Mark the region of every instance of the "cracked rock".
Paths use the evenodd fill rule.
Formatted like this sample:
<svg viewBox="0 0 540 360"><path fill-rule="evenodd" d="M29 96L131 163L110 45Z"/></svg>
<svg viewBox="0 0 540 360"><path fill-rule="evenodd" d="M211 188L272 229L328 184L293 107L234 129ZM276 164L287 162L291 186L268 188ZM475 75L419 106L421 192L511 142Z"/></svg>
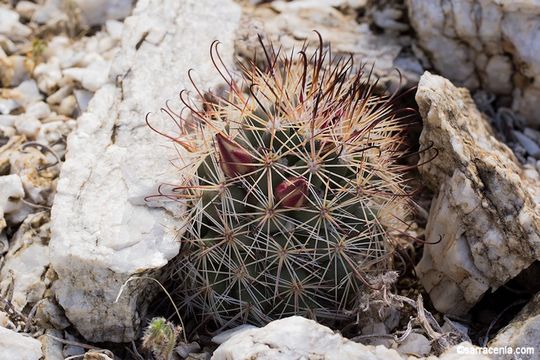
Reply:
<svg viewBox="0 0 540 360"><path fill-rule="evenodd" d="M438 156L419 168L425 180L437 194L433 200L426 229L426 241L423 257L416 269L423 285L429 293L435 307L442 313L463 314L476 304L486 291L496 289L517 275L540 257L540 176L534 168L527 166L522 168L510 149L496 139L486 120L476 108L467 90L455 87L451 82L441 77L425 72L419 84L416 99L425 124L420 140L422 147L433 145L438 149ZM420 162L428 160L434 153L424 153Z"/></svg>
<svg viewBox="0 0 540 360"><path fill-rule="evenodd" d="M164 1L152 0L138 2L133 14L125 20L120 51L112 62L110 79L119 79L118 86L109 82L97 91L86 112L77 120L77 129L69 136L65 163L62 168L52 211L51 263L59 278L53 286L57 299L69 320L88 341L128 342L137 336L140 319L150 298L143 284L132 282L116 303L115 300L123 283L132 275L160 268L178 253L177 234L182 222L183 207L176 202L145 201L145 197L156 194L158 184L178 182L178 171L169 161L179 157L174 147L161 136L152 132L145 124L145 113L157 110L190 84L187 75L188 69L195 68L194 75L202 88L209 88L218 82L208 51L213 40L218 39L223 43L221 55L226 63L232 64L233 41L241 9L231 0L222 1L217 9L211 0ZM165 132L173 129L173 121L155 116L152 124ZM205 14L206 21L199 21L201 14Z"/></svg>

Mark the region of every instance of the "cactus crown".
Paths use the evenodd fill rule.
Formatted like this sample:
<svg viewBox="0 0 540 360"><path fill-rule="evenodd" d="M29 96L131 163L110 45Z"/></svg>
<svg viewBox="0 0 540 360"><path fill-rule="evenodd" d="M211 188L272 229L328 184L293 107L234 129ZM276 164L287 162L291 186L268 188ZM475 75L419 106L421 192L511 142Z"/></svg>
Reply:
<svg viewBox="0 0 540 360"><path fill-rule="evenodd" d="M403 135L408 127L392 105L392 97L375 95L369 74L353 66L352 58L331 59L331 52L323 50L322 42L311 58L303 48L297 55L282 56L271 47L264 48L267 66L261 70L254 62L241 65L240 80L234 80L222 65L216 66L226 82L225 95L199 93L203 105L198 109L185 101L196 121L182 137L173 139L189 151L188 167L183 170L182 184L173 188L166 196L187 202L188 212L181 252L174 266L180 283L181 304L201 316L214 319L220 325L248 322L263 324L276 318L297 314L312 317L342 318L349 315L361 293L369 290L368 276L386 271L393 244L391 234L408 215L407 187L404 176L405 167L397 162L407 151ZM219 59L216 49L212 47L213 60Z"/></svg>

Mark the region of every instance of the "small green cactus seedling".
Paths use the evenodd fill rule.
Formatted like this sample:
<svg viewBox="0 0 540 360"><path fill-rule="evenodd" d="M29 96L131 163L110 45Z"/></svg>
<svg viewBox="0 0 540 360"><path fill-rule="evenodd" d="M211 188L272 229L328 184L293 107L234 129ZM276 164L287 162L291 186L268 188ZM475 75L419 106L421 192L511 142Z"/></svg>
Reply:
<svg viewBox="0 0 540 360"><path fill-rule="evenodd" d="M150 350L155 358L159 360L170 360L176 344L178 335L182 329L176 327L165 319L160 317L157 317L152 319L150 323L144 331L142 346L146 349Z"/></svg>
<svg viewBox="0 0 540 360"><path fill-rule="evenodd" d="M350 315L363 291L370 291L368 276L386 271L394 245L391 234L401 228L409 212L408 191L404 175L407 167L398 161L408 152L404 137L407 114L395 109L392 96L377 96L367 73L353 66L352 58L332 60L330 52L323 50L322 43L310 58L303 49L297 55L281 56L270 47L263 48L268 66L262 70L253 63L242 65L239 80L234 80L223 66L216 66L227 84L225 94L199 93L202 103L199 109L180 96L192 112L191 130L173 139L189 152L188 166L182 172L182 183L166 192L167 197L187 203L188 212L181 252L174 265L181 305L205 319L211 318L221 325L249 322L263 324L274 319L296 314L317 318L339 319ZM213 45L211 53L215 64L221 64L220 59ZM179 123L184 130L189 122Z"/></svg>

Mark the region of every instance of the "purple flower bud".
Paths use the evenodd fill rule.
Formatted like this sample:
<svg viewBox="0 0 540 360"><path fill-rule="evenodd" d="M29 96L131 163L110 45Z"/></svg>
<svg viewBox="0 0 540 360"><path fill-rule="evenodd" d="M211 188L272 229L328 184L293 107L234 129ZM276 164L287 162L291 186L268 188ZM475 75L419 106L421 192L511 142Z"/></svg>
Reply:
<svg viewBox="0 0 540 360"><path fill-rule="evenodd" d="M286 208L299 208L303 206L307 198L307 192L308 184L304 177L292 177L287 179L286 179L276 186L275 191L276 196L280 201L281 205Z"/></svg>
<svg viewBox="0 0 540 360"><path fill-rule="evenodd" d="M254 161L253 157L250 153L235 142L222 134L218 133L216 136L216 141L220 157L220 166L227 177L234 177L246 174L252 170Z"/></svg>

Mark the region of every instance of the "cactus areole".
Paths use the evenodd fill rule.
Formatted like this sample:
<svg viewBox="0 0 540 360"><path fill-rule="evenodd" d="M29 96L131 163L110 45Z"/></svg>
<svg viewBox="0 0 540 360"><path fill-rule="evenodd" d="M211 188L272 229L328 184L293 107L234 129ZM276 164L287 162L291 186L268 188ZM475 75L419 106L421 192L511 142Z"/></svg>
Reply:
<svg viewBox="0 0 540 360"><path fill-rule="evenodd" d="M400 229L409 212L408 190L404 175L407 169L399 160L408 152L404 140L407 112L395 107L394 96L374 95L374 82L362 67L353 66L352 58L332 59L329 51L323 50L322 42L312 55L305 49L289 56L278 55L273 47L263 47L265 66L256 65L255 60L240 65L237 74L225 69L214 44L211 49L212 58L226 85L225 92L203 94L195 87L199 96L191 101L181 98L191 111L191 119L177 121L183 132L179 137L169 137L187 150L188 155L180 184L169 191L166 197L185 202L188 212L180 254L174 263L179 304L196 315L226 325L248 322L260 324L295 314L316 318L342 319L353 314L363 293L372 290L369 278L388 270L388 259L394 248L392 233Z"/></svg>

